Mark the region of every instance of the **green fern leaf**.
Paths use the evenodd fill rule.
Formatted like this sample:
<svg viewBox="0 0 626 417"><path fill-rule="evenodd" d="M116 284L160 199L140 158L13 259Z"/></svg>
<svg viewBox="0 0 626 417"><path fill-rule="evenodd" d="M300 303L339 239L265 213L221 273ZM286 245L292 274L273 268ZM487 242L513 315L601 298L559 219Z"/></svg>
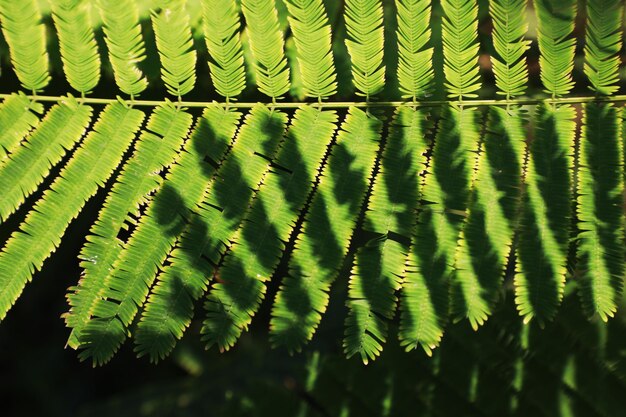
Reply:
<svg viewBox="0 0 626 417"><path fill-rule="evenodd" d="M288 117L282 112L269 109L264 104L259 104L250 111L227 157L206 191L194 217L189 222L189 226L181 236L175 249L170 256L170 263L159 277L146 306L135 337L139 356L150 355L151 360L156 361L169 353L188 325L193 311L193 304L205 291L213 270L231 243L255 192L269 169L269 163L266 157L270 159L282 140Z"/></svg>
<svg viewBox="0 0 626 417"><path fill-rule="evenodd" d="M84 271L78 285L69 289L68 302L71 308L65 316L66 325L72 329L68 344L71 348L78 348L79 335L90 316L94 305L103 291L105 279L122 251L124 243L117 238L120 231L127 227L124 222L132 222L132 217L140 217L139 208L149 202L152 194L160 187L163 181L159 173L173 164L178 151L191 126L192 116L176 108L171 103L167 102L155 109L139 139L132 157L124 167L105 202L80 254Z"/></svg>
<svg viewBox="0 0 626 417"><path fill-rule="evenodd" d="M460 99L478 97L475 93L481 86L478 62L479 45L478 40L478 5L476 0L441 0L441 4L444 14L442 25L442 37L444 60L444 74L446 79L445 86L448 91L448 96Z"/></svg>
<svg viewBox="0 0 626 417"><path fill-rule="evenodd" d="M0 125L2 128L0 131L0 164L20 147L20 143L23 139L32 129L37 127L39 123L39 117L45 109L41 103L31 101L25 94L20 92L11 95L4 100L0 106Z"/></svg>
<svg viewBox="0 0 626 417"><path fill-rule="evenodd" d="M118 103L107 106L90 133L56 180L35 205L22 224L19 231L13 233L0 254L0 319L4 318L35 271L41 269L44 261L59 246L62 236L72 219L76 217L86 202L111 175L120 162L125 151L130 145L135 134L143 120L143 113L137 110L129 109Z"/></svg>
<svg viewBox="0 0 626 417"><path fill-rule="evenodd" d="M105 280L105 289L93 308L91 320L86 324L79 338L80 348L84 349L80 354L81 359L92 358L93 364L103 364L110 359L127 336L127 329L147 296L149 288L167 255L184 229L189 218L201 200L203 192L214 173L214 161L221 160L236 129L240 114L215 105L208 108L184 148L183 153L167 175L164 183L153 199Z"/></svg>
<svg viewBox="0 0 626 417"><path fill-rule="evenodd" d="M74 89L83 94L91 92L98 83L100 76L100 56L91 25L91 4L84 0L52 0L52 14L59 39L59 46L65 74L69 83Z"/></svg>
<svg viewBox="0 0 626 417"><path fill-rule="evenodd" d="M278 17L274 0L242 0L242 9L246 21L251 50L255 63L255 77L259 91L274 99L279 98L288 92L290 85L289 80L290 72L284 52L284 43L283 34L279 28Z"/></svg>
<svg viewBox="0 0 626 417"><path fill-rule="evenodd" d="M574 120L576 115L574 108L570 106L552 107L540 104L535 113L536 135L530 144L526 173L526 190L520 227L515 283L515 297L519 312L527 322L534 318L543 323L553 318L562 299L565 285L566 268L569 240L572 194L573 149L576 125Z"/></svg>
<svg viewBox="0 0 626 417"><path fill-rule="evenodd" d="M590 315L598 314L604 321L613 316L621 299L624 271L624 253L622 240L624 235L623 214L623 195L624 185L621 170L623 166L623 145L620 134L621 129L618 110L611 105L590 103L584 107L584 124L580 141L578 171L578 203L577 207L580 232L578 242L578 269L581 275L580 293L584 310Z"/></svg>
<svg viewBox="0 0 626 417"><path fill-rule="evenodd" d="M48 174L51 168L58 164L64 156L82 137L91 120L92 110L89 106L80 106L74 99L70 98L64 103L54 106L45 117L39 126L11 156L0 164L0 187L2 194L0 198L0 220L4 221L34 192Z"/></svg>
<svg viewBox="0 0 626 417"><path fill-rule="evenodd" d="M587 24L585 36L585 60L584 71L591 83L590 88L599 94L610 95L618 91L620 58L619 54L622 48L622 19L625 5L619 0L588 0L586 4L587 18Z"/></svg>
<svg viewBox="0 0 626 417"><path fill-rule="evenodd" d="M18 78L23 87L30 91L37 92L43 90L48 84L50 80L49 69L49 60L46 48L46 28L41 22L41 16L36 0L0 0L0 19L2 26L2 31L10 51L11 62Z"/></svg>
<svg viewBox="0 0 626 417"><path fill-rule="evenodd" d="M294 39L297 52L297 59L302 80L304 94L308 97L324 98L335 94L337 89L336 74L331 47L331 31L323 0L288 0L286 4L289 11L289 19L290 27L294 35Z"/></svg>
<svg viewBox="0 0 626 417"><path fill-rule="evenodd" d="M383 10L380 0L346 0L344 16L348 38L346 44L351 61L353 81L359 95L370 97L383 90L385 82L385 66L383 65L384 47Z"/></svg>
<svg viewBox="0 0 626 417"><path fill-rule="evenodd" d="M494 26L492 35L493 43L496 54L492 62L496 85L499 90L497 94L505 96L509 98L519 96L525 93L528 80L528 70L524 55L529 48L531 42L523 39L529 27L526 16L527 0L494 0L489 2L489 10Z"/></svg>
<svg viewBox="0 0 626 417"><path fill-rule="evenodd" d="M332 148L328 163L321 174L319 187L314 195L289 265L289 273L284 278L273 307L270 325L272 344L285 346L291 351L297 351L312 337L328 304L330 286L337 275L347 252L357 219L355 215L361 208L372 172L379 145L382 121L352 106L337 136L337 142Z"/></svg>
<svg viewBox="0 0 626 417"><path fill-rule="evenodd" d="M296 112L285 143L273 164L277 167L271 171L255 199L237 240L226 257L219 273L219 281L214 286L207 300L206 307L208 314L201 329L208 346L215 344L223 351L232 347L243 331L248 327L266 292L265 282L269 281L280 260L283 251L299 215L305 204L317 172L336 128L337 117L335 112L325 112L309 107L302 107Z"/></svg>
<svg viewBox="0 0 626 417"><path fill-rule="evenodd" d="M344 350L348 358L358 353L365 364L380 354L387 335L387 324L384 319L393 319L397 301L395 293L401 286L411 236L410 232L414 224L421 185L421 175L426 165L428 112L400 106L391 125L379 171L374 182L363 229L376 233L378 237L373 239L364 247L358 250L350 279L347 304L349 308L344 341Z"/></svg>
<svg viewBox="0 0 626 417"><path fill-rule="evenodd" d="M574 29L574 24L577 8L577 0L534 0L535 9L537 17L537 36L540 52L539 62L540 66L540 76L546 92L555 97L568 94L574 86L572 75L574 64L576 41L571 35Z"/></svg>
<svg viewBox="0 0 626 417"><path fill-rule="evenodd" d="M139 22L137 3L132 0L98 0L109 58L112 66L116 83L121 91L133 97L138 95L145 90L148 85L147 80L138 66L145 58L145 47Z"/></svg>
<svg viewBox="0 0 626 417"><path fill-rule="evenodd" d="M185 0L170 0L163 7L160 12L152 12L152 22L158 51L161 63L161 77L169 93L175 96L180 97L188 93L194 88L196 80L195 68L196 64L196 52L194 48L189 18L185 6Z"/></svg>
<svg viewBox="0 0 626 417"><path fill-rule="evenodd" d="M203 27L207 48L212 59L209 63L211 78L217 92L228 99L238 96L244 89L246 84L243 52L239 34L240 22L238 10L234 0L202 0L204 23Z"/></svg>
<svg viewBox="0 0 626 417"><path fill-rule="evenodd" d="M459 240L455 257L455 286L453 290L453 315L457 318L468 318L471 325L475 330L485 322L492 311L498 297L508 258L512 249L514 232L518 221L518 208L520 200L521 180L525 156L525 142L526 136L524 128L525 115L522 109L491 107L487 121L486 132L478 159L466 223Z"/></svg>
<svg viewBox="0 0 626 417"><path fill-rule="evenodd" d="M398 63L397 76L404 98L410 98L414 101L419 98L431 96L434 82L434 73L432 65L433 47L427 48L431 37L430 23L431 15L431 5L429 0L396 0L398 27L397 31L398 43Z"/></svg>
<svg viewBox="0 0 626 417"><path fill-rule="evenodd" d="M413 232L402 292L400 325L399 336L401 345L408 350L421 346L428 355L440 342L448 312L448 288L453 269L453 261L460 233L465 221L475 163L475 153L477 149L479 136L478 128L480 124L479 115L475 108L453 107L447 106L443 110L435 143L430 165L423 188L423 203Z"/></svg>

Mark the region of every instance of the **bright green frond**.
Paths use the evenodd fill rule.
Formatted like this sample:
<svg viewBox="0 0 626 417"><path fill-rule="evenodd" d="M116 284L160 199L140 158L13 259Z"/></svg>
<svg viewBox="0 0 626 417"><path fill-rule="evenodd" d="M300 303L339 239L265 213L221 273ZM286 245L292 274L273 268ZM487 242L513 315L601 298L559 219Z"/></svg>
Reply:
<svg viewBox="0 0 626 417"><path fill-rule="evenodd" d="M615 94L619 89L620 52L622 48L622 29L624 10L624 3L620 0L586 0L587 21L585 39L585 60L584 71L591 83L590 88L599 94L606 95Z"/></svg>
<svg viewBox="0 0 626 417"><path fill-rule="evenodd" d="M192 124L192 116L185 112L177 109L171 103L167 102L154 110L140 136L133 155L124 167L106 200L79 256L82 260L81 265L84 271L78 285L69 289L68 300L71 310L65 315L66 325L72 329L68 344L72 348L78 347L79 334L90 316L94 305L103 291L105 279L123 249L124 242L118 239L119 232L128 228L127 223L131 224L140 216L139 208L150 201L152 195L161 185L163 181L160 173L171 166Z"/></svg>
<svg viewBox="0 0 626 417"><path fill-rule="evenodd" d="M478 36L478 0L441 0L441 5L444 13L442 24L442 36L444 63L445 86L448 91L448 96L460 99L477 97L476 92L481 88L478 60L479 47Z"/></svg>
<svg viewBox="0 0 626 417"><path fill-rule="evenodd" d="M571 36L574 29L577 9L577 0L534 0L535 9L537 17L537 36L540 53L539 63L540 67L540 76L546 92L555 97L568 94L574 86L572 75L576 45L576 39Z"/></svg>
<svg viewBox="0 0 626 417"><path fill-rule="evenodd" d="M0 164L11 154L19 149L20 143L23 139L32 129L37 127L39 123L39 117L44 111L44 106L40 103L31 101L26 95L20 92L12 95L5 99L0 106Z"/></svg>
<svg viewBox="0 0 626 417"><path fill-rule="evenodd" d="M137 5L134 0L98 0L109 58L112 66L116 83L121 91L131 96L136 96L145 90L148 84L147 80L138 66L145 58L145 47L140 26Z"/></svg>
<svg viewBox="0 0 626 417"><path fill-rule="evenodd" d="M404 98L414 99L431 96L434 82L434 74L432 62L433 54L433 48L429 47L431 35L430 23L431 19L431 0L396 0L397 13L398 61L397 75L401 91Z"/></svg>
<svg viewBox="0 0 626 417"><path fill-rule="evenodd" d="M444 108L439 124L433 152L423 187L422 204L413 233L402 291L399 337L401 345L408 350L421 346L427 354L431 355L431 350L438 346L443 334L443 329L448 313L449 284L453 269L454 257L460 233L465 221L479 140L480 115L475 108L460 108L448 106Z"/></svg>
<svg viewBox="0 0 626 417"><path fill-rule="evenodd" d="M243 331L248 327L266 292L266 286L279 262L281 255L314 183L327 148L333 137L337 116L335 112L318 110L307 106L297 110L285 142L274 163L276 167L269 174L254 201L235 243L227 254L219 273L219 281L214 286L207 300L206 307L208 313L202 329L205 340L209 346L216 344L222 351L232 347Z"/></svg>
<svg viewBox="0 0 626 417"><path fill-rule="evenodd" d="M194 47L189 18L185 5L186 0L170 0L157 12L152 12L152 22L158 51L161 63L161 77L169 93L178 97L185 95L194 88L196 80L195 68L196 64L196 51Z"/></svg>
<svg viewBox="0 0 626 417"><path fill-rule="evenodd" d="M331 155L321 174L320 183L308 210L302 232L298 237L289 265L289 273L284 278L273 307L270 325L272 344L285 346L291 351L300 350L305 343L311 339L320 322L329 300L328 292L345 258L361 207L368 188L378 150L382 125L382 121L352 106L338 134L336 143L331 149Z"/></svg>
<svg viewBox="0 0 626 417"><path fill-rule="evenodd" d="M4 317L34 273L42 267L43 263L59 245L62 237L70 222L78 215L85 203L106 181L121 162L124 153L129 147L136 132L139 128L144 116L141 111L129 109L118 103L108 105L101 114L98 121L55 181L29 213L19 230L13 233L0 254L0 320Z"/></svg>
<svg viewBox="0 0 626 417"><path fill-rule="evenodd" d="M240 37L240 21L239 12L235 0L203 0L203 27L206 44L211 58L209 64L212 82L217 92L228 99L238 96L244 89L246 84L243 52Z"/></svg>
<svg viewBox="0 0 626 417"><path fill-rule="evenodd" d="M193 311L193 304L204 292L217 264L233 241L256 190L262 183L270 165L269 161L282 141L288 118L285 113L269 109L262 103L253 108L245 120L229 153L206 190L199 205L169 258L170 263L159 277L142 316L135 339L139 356L148 355L154 362L168 354L189 324Z"/></svg>
<svg viewBox="0 0 626 417"><path fill-rule="evenodd" d="M545 105L539 105L535 113L536 134L530 145L526 173L526 193L524 198L517 252L517 274L515 278L515 299L519 312L527 322L534 318L543 323L553 318L562 299L565 285L566 268L570 234L573 195L572 191L573 149L576 130L576 110L571 106L552 107Z"/></svg>
<svg viewBox="0 0 626 417"><path fill-rule="evenodd" d="M623 197L624 185L622 172L623 166L623 144L621 138L620 114L616 108L609 104L600 104L590 103L584 107L584 119L578 156L578 203L577 208L580 231L577 252L579 273L581 281L580 292L583 306L589 316L597 314L605 321L615 313L621 298L624 273L624 251L623 242L624 230Z"/></svg>
<svg viewBox="0 0 626 417"><path fill-rule="evenodd" d="M246 27L249 38L251 49L255 62L255 71L256 81L259 91L274 99L279 98L288 92L290 85L290 72L285 55L283 34L279 26L277 13L274 0L242 0L242 8L246 23Z"/></svg>
<svg viewBox="0 0 626 417"><path fill-rule="evenodd" d="M49 69L49 60L46 48L46 28L41 22L41 16L36 0L0 0L0 20L4 37L8 45L12 64L18 78L23 87L30 91L41 91L47 86L50 80Z"/></svg>
<svg viewBox="0 0 626 417"><path fill-rule="evenodd" d="M428 112L401 106L392 121L380 168L374 182L363 229L378 235L357 251L349 285L348 300L349 314L346 320L344 350L349 358L358 353L365 364L379 355L387 336L387 320L393 319L397 301L395 292L401 288L410 240L410 232L414 224L421 191L421 175L426 167L428 142L426 138L429 129Z"/></svg>
<svg viewBox="0 0 626 417"><path fill-rule="evenodd" d="M168 254L187 225L190 217L202 199L203 192L215 172L215 167L222 159L235 132L240 113L222 109L216 105L208 108L200 120L177 161L171 168L163 184L154 197L106 279L105 288L94 307L91 320L86 324L79 338L80 347L85 349L80 355L81 359L91 358L94 364L102 364L110 359L127 336L127 329L146 298L150 287Z"/></svg>
<svg viewBox="0 0 626 417"><path fill-rule="evenodd" d="M525 144L526 136L524 128L525 112L518 108L510 108L490 107L485 135L481 145L468 211L468 217L457 246L455 257L455 285L453 289L453 315L457 318L468 318L472 327L476 329L485 322L491 313L498 298L508 259L512 248L514 232L516 228L520 198L522 172L525 156Z"/></svg>
<svg viewBox="0 0 626 417"><path fill-rule="evenodd" d="M297 57L305 95L309 97L324 98L335 94L337 90L336 73L331 47L331 30L323 0L287 0L286 4L289 11L289 19L290 27L293 33L297 52Z"/></svg>
<svg viewBox="0 0 626 417"><path fill-rule="evenodd" d="M345 42L351 59L353 81L359 95L370 97L383 90L385 83L385 67L383 63L384 47L383 7L380 0L346 0L344 16L348 38Z"/></svg>
<svg viewBox="0 0 626 417"><path fill-rule="evenodd" d="M59 41L59 46L64 70L67 80L72 88L83 94L91 92L98 83L100 76L100 57L97 45L91 25L91 3L85 0L52 0L52 14Z"/></svg>
<svg viewBox="0 0 626 417"><path fill-rule="evenodd" d="M0 221L6 220L37 188L55 165L60 162L66 153L73 148L83 135L90 123L92 111L91 107L78 105L74 99L68 98L66 102L53 107L44 118L39 126L11 156L0 164L0 188L2 192L0 196Z"/></svg>
<svg viewBox="0 0 626 417"><path fill-rule="evenodd" d="M528 0L491 0L488 5L493 24L492 39L496 55L492 58L493 69L496 85L499 90L497 94L503 95L509 98L522 95L526 92L528 78L528 69L524 54L529 49L531 41L524 38L528 29L527 14Z"/></svg>

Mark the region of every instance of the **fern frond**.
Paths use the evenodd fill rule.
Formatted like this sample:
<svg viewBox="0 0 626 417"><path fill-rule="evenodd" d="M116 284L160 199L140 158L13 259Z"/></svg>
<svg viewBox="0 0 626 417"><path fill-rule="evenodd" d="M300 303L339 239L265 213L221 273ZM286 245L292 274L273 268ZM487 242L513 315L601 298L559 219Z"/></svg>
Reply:
<svg viewBox="0 0 626 417"><path fill-rule="evenodd" d="M575 109L571 106L554 107L546 105L539 105L535 112L536 135L530 144L526 172L526 192L523 205L517 254L517 274L515 278L515 299L519 312L527 322L534 318L543 323L553 318L562 299L565 285L566 267L569 242L572 196L573 149L576 127L575 119L576 115Z"/></svg>
<svg viewBox="0 0 626 417"><path fill-rule="evenodd" d="M0 188L2 192L0 199L0 221L6 220L37 188L48 174L51 168L61 161L63 157L82 137L91 120L92 110L89 106L80 106L74 99L70 98L63 103L54 106L44 118L39 126L11 156L0 164Z"/></svg>
<svg viewBox="0 0 626 417"><path fill-rule="evenodd" d="M8 45L12 64L19 81L25 89L35 92L43 90L48 84L50 80L49 69L49 60L46 48L46 28L41 22L41 14L36 0L0 0L0 20L4 37Z"/></svg>
<svg viewBox="0 0 626 417"><path fill-rule="evenodd" d="M107 363L127 336L127 329L147 296L149 288L167 255L186 226L187 222L201 200L203 192L215 171L214 162L222 159L236 129L240 114L215 105L208 108L185 146L181 155L166 177L165 181L154 197L106 279L105 288L93 309L91 319L84 327L79 339L80 347L84 349L79 355L81 359L91 358L94 364Z"/></svg>
<svg viewBox="0 0 626 417"><path fill-rule="evenodd" d="M108 52L116 83L121 91L133 97L138 95L146 89L148 82L138 65L145 60L145 47L138 15L138 8L136 2L132 0L98 0Z"/></svg>
<svg viewBox="0 0 626 417"><path fill-rule="evenodd" d="M331 47L331 30L323 0L288 0L286 4L289 12L289 19L290 27L293 33L297 54L297 59L301 76L304 93L307 97L325 98L335 94L337 90L336 73Z"/></svg>
<svg viewBox="0 0 626 417"><path fill-rule="evenodd" d="M203 12L203 27L206 43L211 59L209 63L211 78L217 92L228 99L238 96L245 88L246 84L243 52L239 33L240 25L240 18L235 0L202 0Z"/></svg>
<svg viewBox="0 0 626 417"><path fill-rule="evenodd" d="M273 164L277 167L271 171L255 199L237 240L226 257L219 273L219 281L214 286L207 299L206 306L208 313L202 329L203 339L210 346L216 344L221 351L232 347L243 331L248 327L266 292L265 282L269 281L281 258L281 254L311 191L316 174L335 131L336 113L317 110L308 106L297 109L285 142Z"/></svg>
<svg viewBox="0 0 626 417"><path fill-rule="evenodd" d="M189 225L181 236L175 249L170 256L170 263L159 277L146 306L136 334L136 350L140 356L148 354L153 361L160 359L170 352L189 324L193 310L193 302L203 294L215 267L231 243L255 192L262 183L270 165L269 161L282 140L288 119L285 113L269 109L262 103L253 108L247 117L226 159L205 191L194 217L190 219Z"/></svg>
<svg viewBox="0 0 626 417"><path fill-rule="evenodd" d="M468 318L474 331L483 324L491 313L496 302L513 242L514 232L516 228L520 198L522 171L524 165L526 136L524 128L525 112L519 108L509 108L491 107L489 111L485 135L476 167L476 172L469 204L467 220L458 243L455 259L455 286L453 294L453 315L457 318Z"/></svg>
<svg viewBox="0 0 626 417"><path fill-rule="evenodd" d="M67 298L71 309L65 316L66 325L72 329L68 343L70 347L77 349L80 332L89 318L94 305L103 291L105 279L122 251L124 243L117 238L121 230L127 228L125 222L131 222L140 215L139 208L149 202L152 194L160 187L163 181L160 172L171 166L191 126L192 116L171 104L167 102L154 110L140 136L133 155L124 167L106 200L79 256L84 272L77 286L71 287Z"/></svg>
<svg viewBox="0 0 626 417"><path fill-rule="evenodd" d="M480 119L476 109L446 106L443 110L428 171L424 182L421 208L413 234L406 269L402 292L399 336L401 345L408 351L420 345L428 355L438 346L443 334L443 327L448 315L450 277L453 272L453 263L459 235L465 221L478 144Z"/></svg>
<svg viewBox="0 0 626 417"><path fill-rule="evenodd" d="M346 0L344 14L347 33L346 46L350 55L353 81L358 95L362 95L368 98L383 90L385 82L385 67L383 64L384 46L383 10L381 0Z"/></svg>
<svg viewBox="0 0 626 417"><path fill-rule="evenodd" d="M242 9L246 22L250 45L255 64L255 77L259 91L274 99L279 98L288 92L290 85L290 72L285 55L283 34L279 28L278 17L274 0L242 0Z"/></svg>
<svg viewBox="0 0 626 417"><path fill-rule="evenodd" d="M358 250L350 279L347 304L349 308L344 339L344 350L348 358L358 353L365 364L380 354L387 335L387 324L385 320L394 318L397 300L395 293L401 286L410 240L421 190L421 175L426 168L428 142L426 138L428 131L428 112L401 106L392 121L379 172L375 178L363 228L378 235L366 245Z"/></svg>
<svg viewBox="0 0 626 417"><path fill-rule="evenodd" d="M528 26L526 14L528 0L491 0L488 5L493 24L493 30L492 34L493 44L496 54L492 60L493 70L496 85L499 90L497 94L505 96L509 98L523 95L526 91L528 79L528 70L524 54L529 48L532 41L524 39Z"/></svg>
<svg viewBox="0 0 626 417"><path fill-rule="evenodd" d="M475 92L481 88L478 60L479 45L478 40L478 4L476 0L441 0L441 4L444 14L442 24L442 38L444 61L445 86L449 97L455 97L460 100L464 98L474 98L478 96Z"/></svg>
<svg viewBox="0 0 626 417"><path fill-rule="evenodd" d="M108 105L100 116L98 121L58 177L30 212L18 231L13 233L0 254L0 320L4 317L36 270L40 270L44 261L59 246L62 236L69 224L78 214L86 202L107 180L121 161L125 151L130 145L135 134L143 120L143 113L138 110L129 109L119 103Z"/></svg>
<svg viewBox="0 0 626 417"><path fill-rule="evenodd" d="M59 46L65 74L70 86L82 94L86 94L92 91L100 79L100 56L91 25L91 4L84 0L52 0L52 14L59 41Z"/></svg>
<svg viewBox="0 0 626 417"><path fill-rule="evenodd" d="M398 46L398 65L397 76L403 97L415 99L431 96L434 82L434 73L432 65L433 47L426 47L430 44L431 32L430 26L431 14L431 2L427 0L396 0L398 29L397 28Z"/></svg>
<svg viewBox="0 0 626 417"><path fill-rule="evenodd" d="M571 36L574 29L577 6L577 0L534 0L535 9L537 17L537 36L540 53L539 63L540 67L540 77L546 92L556 97L568 94L574 86L572 75L573 70L576 44L576 39Z"/></svg>
<svg viewBox="0 0 626 417"><path fill-rule="evenodd" d="M624 235L623 212L623 197L624 185L622 171L624 165L623 156L623 144L621 138L621 126L618 110L611 105L590 103L584 107L584 118L578 158L578 203L577 207L580 231L577 252L578 266L581 276L580 294L583 306L588 315L598 314L604 321L613 316L621 299L624 271L624 253L622 240Z"/></svg>
<svg viewBox="0 0 626 417"><path fill-rule="evenodd" d="M331 148L331 155L321 174L320 183L308 210L302 232L298 239L289 264L289 273L284 278L274 303L270 325L272 344L285 346L291 351L298 351L313 335L327 307L329 296L328 292L345 258L357 220L355 214L360 211L372 173L379 146L382 123L379 119L351 106L338 135L336 144Z"/></svg>
<svg viewBox="0 0 626 417"><path fill-rule="evenodd" d="M44 111L44 106L40 103L32 101L24 94L20 92L11 95L0 104L0 164L19 148L20 143L23 139L32 129L37 127L39 123L39 117Z"/></svg>
<svg viewBox="0 0 626 417"><path fill-rule="evenodd" d="M152 12L152 22L158 51L161 63L161 77L169 93L175 96L180 97L188 93L194 88L196 80L195 68L196 64L196 51L194 47L189 18L185 5L186 0L169 0L159 12Z"/></svg>
<svg viewBox="0 0 626 417"><path fill-rule="evenodd" d="M591 89L602 95L611 95L618 91L620 58L619 54L622 48L622 18L624 14L624 3L619 0L587 0L586 4L587 18L587 23L585 35L585 60L584 71L591 83Z"/></svg>

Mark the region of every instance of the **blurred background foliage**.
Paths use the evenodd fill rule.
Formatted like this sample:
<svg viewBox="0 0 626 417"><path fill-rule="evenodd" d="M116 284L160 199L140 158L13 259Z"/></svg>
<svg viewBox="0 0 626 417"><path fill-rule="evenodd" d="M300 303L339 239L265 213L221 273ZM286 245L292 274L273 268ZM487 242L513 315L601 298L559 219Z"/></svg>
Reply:
<svg viewBox="0 0 626 417"><path fill-rule="evenodd" d="M269 306L276 289L272 288L254 324L231 352L205 351L199 341L199 323L194 322L172 356L156 366L137 359L128 345L109 365L99 368L78 361L75 351L63 349L67 333L60 315L66 311L65 289L76 282L80 274L77 259L84 238L108 190L101 190L69 229L58 251L35 278L39 285L30 285L0 328L0 398L3 416L382 416L626 416L626 311L622 308L607 324L582 317L573 279L567 286L565 300L556 320L544 328L522 325L514 306L511 288L507 288L497 314L475 333L466 321L450 326L442 344L429 359L422 351L403 352L393 336L379 359L365 367L358 358L345 360L341 345L346 307L347 268L333 288L330 307L313 342L301 353L290 357L285 351L270 349L268 339ZM334 53L340 78L338 100L354 99L345 46L341 0L325 0L334 33ZM161 100L164 95L148 12L157 0L136 0L141 6L148 58L143 66L151 85L141 98ZM379 100L400 99L395 78L395 8L393 0L383 0L385 11L387 86ZM489 58L491 47L487 0L480 0L480 38L483 87L479 96L493 99L495 91ZM40 0L48 30L54 81L45 94L64 94L71 91L64 78L47 0ZM201 32L199 0L188 0L188 9L194 22L199 74L207 73L207 55ZM10 67L7 45L0 34L1 92L14 92L20 87ZM435 0L433 34L436 54L432 63L441 87L442 65L439 25L442 16ZM531 82L529 96L541 96L537 47L534 43L528 55ZM93 97L112 97L116 89L110 66L103 53L103 77ZM199 78L195 89L185 99L207 101L217 98L207 76ZM0 242L4 241L25 215L24 209L0 227ZM289 59L294 66L294 43L287 28L285 4L277 0L286 34ZM251 83L241 99L245 101L262 100ZM573 79L582 81L582 51L578 51ZM583 38L584 8L581 2L576 35ZM301 95L297 77L293 80L292 99L297 100ZM529 7L530 39L534 36L535 16ZM574 95L590 94L581 81ZM96 34L104 51L101 29ZM442 87L435 98L443 99ZM392 334L398 323L391 323ZM28 200L36 202L38 193Z"/></svg>

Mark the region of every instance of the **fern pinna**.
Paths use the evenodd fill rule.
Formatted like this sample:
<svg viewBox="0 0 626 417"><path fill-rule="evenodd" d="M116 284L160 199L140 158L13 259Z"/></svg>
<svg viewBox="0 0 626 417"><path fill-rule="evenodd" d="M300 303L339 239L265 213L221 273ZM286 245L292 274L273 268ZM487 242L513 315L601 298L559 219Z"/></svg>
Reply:
<svg viewBox="0 0 626 417"><path fill-rule="evenodd" d="M623 273L624 114L619 93L624 5L618 0L587 0L580 10L575 0L527 0L394 0L347 0L341 4L324 0L154 0L147 8L132 0L52 0L45 11L36 0L0 0L0 23L12 72L25 91L3 92L0 108L0 219L9 236L0 251L0 318L4 318L34 275L60 244L69 225L95 193L107 194L79 255L82 274L68 290L65 322L70 331L68 345L95 364L107 363L130 335L138 355L156 361L168 356L189 327L209 346L230 350L263 310L272 344L298 352L314 337L335 297L345 306L343 351L368 363L380 355L389 335L395 332L403 349L422 348L428 355L441 343L448 321L466 320L476 330L512 295L523 322L549 323L555 316L566 293L577 292L584 314L608 320L622 304ZM41 96L61 79L49 61L50 30L58 41L62 72L71 90L63 96ZM581 69L575 66L577 15L584 12ZM121 97L97 98L104 77L113 78ZM532 44L539 50L539 73L526 62ZM589 87L587 96L571 95L577 87ZM529 32L529 18L536 19L536 36ZM160 71L150 71L148 62L158 62ZM155 37L143 37L148 24ZM390 97L386 87L398 81ZM479 36L488 25L490 37Z"/></svg>

